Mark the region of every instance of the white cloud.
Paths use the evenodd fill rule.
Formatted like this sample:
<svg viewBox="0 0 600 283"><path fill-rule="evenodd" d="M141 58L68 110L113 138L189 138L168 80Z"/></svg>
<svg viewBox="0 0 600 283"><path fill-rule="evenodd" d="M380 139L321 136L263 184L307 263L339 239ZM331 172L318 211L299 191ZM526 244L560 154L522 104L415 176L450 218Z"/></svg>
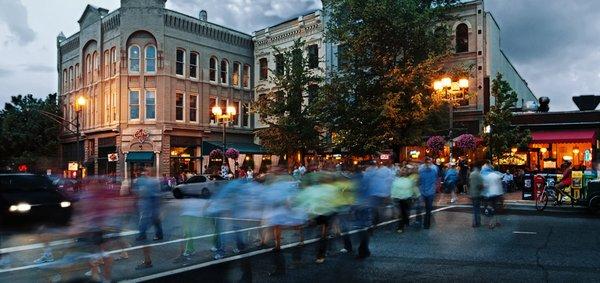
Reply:
<svg viewBox="0 0 600 283"><path fill-rule="evenodd" d="M20 0L0 0L0 21L8 27L7 32L20 44L27 44L32 42L35 38L35 31L29 26L28 19L28 12L25 6L21 2Z"/></svg>

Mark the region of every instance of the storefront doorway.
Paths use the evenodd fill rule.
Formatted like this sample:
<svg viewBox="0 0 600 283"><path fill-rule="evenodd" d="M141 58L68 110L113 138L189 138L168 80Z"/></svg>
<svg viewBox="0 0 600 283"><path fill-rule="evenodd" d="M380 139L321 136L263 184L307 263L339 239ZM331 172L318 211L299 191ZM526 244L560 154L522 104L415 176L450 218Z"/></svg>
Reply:
<svg viewBox="0 0 600 283"><path fill-rule="evenodd" d="M155 164L154 163L155 157L153 152L128 152L126 161L128 166L128 171L129 175L132 180L138 177L144 169L149 168L147 167L153 168Z"/></svg>

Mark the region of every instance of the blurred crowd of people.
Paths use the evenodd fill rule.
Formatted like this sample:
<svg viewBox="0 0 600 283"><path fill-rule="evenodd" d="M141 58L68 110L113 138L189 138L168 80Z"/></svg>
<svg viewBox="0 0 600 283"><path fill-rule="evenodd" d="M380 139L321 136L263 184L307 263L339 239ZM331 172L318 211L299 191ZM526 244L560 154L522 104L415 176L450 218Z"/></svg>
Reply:
<svg viewBox="0 0 600 283"><path fill-rule="evenodd" d="M308 170L304 165L297 165L290 174L285 167L272 167L266 175L254 176L251 171L233 180L222 182L218 190L208 198L189 198L180 200L181 210L177 221L182 223L180 256L174 262L185 262L197 252L196 241L208 232L207 227L214 231L211 250L215 259L223 258L228 252L239 253L257 245L263 247L273 245L276 255L282 248L282 232L286 229L295 230L300 243L304 243L304 230L308 227L316 227L320 238L315 259L318 264L325 261L330 242L341 238L344 247L340 252L355 252L359 260L370 256L369 241L375 227L383 220L386 207L393 203L397 208L398 219L397 232L402 233L410 224L410 213L414 207L417 217L412 225L428 229L432 226L432 211L436 194L442 191L451 195L450 203L454 203L457 187L469 193L473 201L473 228L481 225L480 214L482 202L489 221L489 228L493 228L500 224L494 218L495 208L504 191L502 187L502 174L494 170L488 162L477 162L470 168L450 165L445 171L428 156L422 164L406 163L390 166L375 164L356 167L353 173L336 166L329 171ZM101 177L88 177L83 184L82 196L75 206L75 214L67 234L72 237L84 239L80 244L86 247L56 261L51 247L47 245L42 255L35 263L46 264L50 267L67 265L85 260L89 265L88 275L95 279L111 280L112 262L129 258L130 244L116 234L126 230L127 223L137 222L138 233L134 243L142 246L143 260L136 268L143 269L154 267L147 233L151 228L154 233L151 241L161 241L165 237L162 226L164 218L162 188L177 181L165 176L160 178L151 175L156 171L148 167L137 174L129 191L105 189L111 180ZM255 222L261 225L244 232L236 219ZM52 233L41 232L45 243L52 241ZM282 265L276 262L275 274L283 272Z"/></svg>

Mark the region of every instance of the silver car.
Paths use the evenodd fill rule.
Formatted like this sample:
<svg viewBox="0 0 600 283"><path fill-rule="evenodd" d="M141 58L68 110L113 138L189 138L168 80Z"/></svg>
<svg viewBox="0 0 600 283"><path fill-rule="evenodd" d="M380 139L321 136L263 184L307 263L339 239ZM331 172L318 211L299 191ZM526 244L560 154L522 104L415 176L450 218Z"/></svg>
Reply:
<svg viewBox="0 0 600 283"><path fill-rule="evenodd" d="M192 177L180 184L176 186L172 191L173 195L176 199L180 199L186 197L195 197L208 198L217 191L218 188L222 183L228 181L219 176L200 175Z"/></svg>

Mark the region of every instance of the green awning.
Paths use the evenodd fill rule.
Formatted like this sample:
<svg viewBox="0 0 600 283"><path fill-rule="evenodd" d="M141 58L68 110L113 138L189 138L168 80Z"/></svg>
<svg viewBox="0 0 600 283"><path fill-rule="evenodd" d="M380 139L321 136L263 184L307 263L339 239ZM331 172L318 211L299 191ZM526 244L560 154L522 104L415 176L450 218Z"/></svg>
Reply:
<svg viewBox="0 0 600 283"><path fill-rule="evenodd" d="M227 148L233 148L237 149L240 153L247 154L266 154L267 152L262 146L252 143L226 142ZM219 141L204 141L202 145L202 155L209 155L210 152L215 149L223 149L223 143Z"/></svg>
<svg viewBox="0 0 600 283"><path fill-rule="evenodd" d="M126 161L129 162L153 162L154 160L154 153L152 152L130 152L127 154Z"/></svg>

